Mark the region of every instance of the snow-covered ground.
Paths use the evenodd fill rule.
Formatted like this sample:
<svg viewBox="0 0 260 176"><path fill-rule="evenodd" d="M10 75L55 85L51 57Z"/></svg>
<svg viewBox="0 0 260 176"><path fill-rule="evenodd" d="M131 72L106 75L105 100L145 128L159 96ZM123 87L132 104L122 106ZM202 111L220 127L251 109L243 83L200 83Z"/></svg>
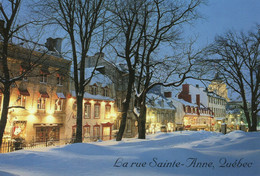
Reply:
<svg viewBox="0 0 260 176"><path fill-rule="evenodd" d="M31 151L25 150L4 154L0 154L0 176L11 176L15 175L28 176L41 176L45 175L62 176L83 176L110 175L117 176L126 175L141 176L176 175L180 176L197 175L203 176L206 175L228 176L232 175L241 176L255 176L260 175L260 132L248 133L238 131L223 135L219 133L202 131L195 132L183 131L184 132L164 133L160 133L147 136L147 140L129 139L125 139L121 142L111 141L91 143L75 144L51 148L44 148Z"/></svg>

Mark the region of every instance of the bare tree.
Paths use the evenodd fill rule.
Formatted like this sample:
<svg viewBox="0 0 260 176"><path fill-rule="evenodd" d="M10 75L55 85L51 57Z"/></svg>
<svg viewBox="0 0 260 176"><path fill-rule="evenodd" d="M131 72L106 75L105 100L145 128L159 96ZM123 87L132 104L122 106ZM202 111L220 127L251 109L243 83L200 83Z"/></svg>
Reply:
<svg viewBox="0 0 260 176"><path fill-rule="evenodd" d="M221 36L217 36L214 43L210 46L209 52L214 59L208 60L217 68L220 75L226 83L233 91L239 95L243 103L241 108L243 109L248 123L249 131L256 131L257 123L257 114L260 110L260 56L259 58L260 50L260 26L258 25L255 30L256 31L246 33L242 32L238 33L230 31Z"/></svg>
<svg viewBox="0 0 260 176"><path fill-rule="evenodd" d="M22 31L29 25L35 22L31 20L27 21L19 20L19 12L21 5L21 0L11 0L0 3L0 38L1 42L0 47L0 90L3 95L3 99L1 116L0 125L0 147L7 122L8 112L9 108L23 108L19 106L9 106L10 98L11 85L16 84L16 81L22 80L23 77L27 76L31 73L33 69L43 62L46 52L34 52L38 44L30 39L24 39L22 35ZM14 73L10 68L9 57L17 58L19 52L19 61L22 63L24 67L23 71ZM27 45L22 47L18 45L14 42L15 40Z"/></svg>
<svg viewBox="0 0 260 176"><path fill-rule="evenodd" d="M92 48L96 48L97 52L101 53L103 49L108 42L105 37L106 27L106 23L105 16L106 18L105 5L105 0L94 0L90 1L84 0L57 0L53 1L49 0L49 1L40 2L36 7L38 11L40 6L42 14L42 16L46 18L48 24L58 24L66 33L69 37L69 42L71 49L72 60L73 68L73 82L75 87L77 107L77 121L76 138L75 142L82 142L82 123L83 103L83 99L85 90L85 86L90 82L94 74L97 64L96 65L91 74L86 76L85 71L85 63L88 57L87 56L90 52Z"/></svg>
<svg viewBox="0 0 260 176"><path fill-rule="evenodd" d="M117 140L121 140L123 135L126 124L126 118L132 93L133 91L134 83L137 82L135 88L136 96L136 101L135 105L139 106L140 114L136 113L138 121L139 138L145 138L145 120L146 122L145 113L146 115L145 100L146 94L154 85L151 86L151 81L153 77L153 71L159 71L154 69L162 61L157 61L152 58L158 48L164 43L174 43L178 39L180 32L180 25L198 18L196 10L197 8L202 2L201 0L181 1L183 2L177 1L172 2L167 0L159 1L155 0L155 1L146 0L144 1L112 1L113 8L110 9L114 16L113 23L116 29L118 29L120 33L118 39L121 43L114 47L118 56L125 59L128 67L129 76L128 81L128 87L125 99L123 103L123 108L121 124L117 136ZM181 84L185 78L184 74L180 80L168 85Z"/></svg>

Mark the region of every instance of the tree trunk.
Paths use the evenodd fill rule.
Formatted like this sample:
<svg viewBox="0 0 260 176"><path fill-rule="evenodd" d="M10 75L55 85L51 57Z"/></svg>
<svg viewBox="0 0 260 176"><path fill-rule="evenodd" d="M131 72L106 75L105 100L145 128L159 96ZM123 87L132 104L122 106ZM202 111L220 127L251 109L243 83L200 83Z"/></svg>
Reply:
<svg viewBox="0 0 260 176"><path fill-rule="evenodd" d="M75 143L82 143L82 120L83 104L83 93L82 96L77 96L77 119L76 136Z"/></svg>
<svg viewBox="0 0 260 176"><path fill-rule="evenodd" d="M116 141L121 141L125 130L126 124L127 113L129 108L130 100L131 102L132 89L135 79L135 74L133 70L130 70L129 73L129 78L127 92L126 98L124 102L123 103L123 109L121 121L120 127L116 137Z"/></svg>
<svg viewBox="0 0 260 176"><path fill-rule="evenodd" d="M9 85L5 85L4 90L4 95L3 102L2 111L0 123L0 148L2 144L2 140L4 133L7 121L8 113L8 108L10 100L10 87Z"/></svg>
<svg viewBox="0 0 260 176"><path fill-rule="evenodd" d="M146 106L144 105L143 104L140 108L140 115L138 119L138 139L145 139L146 137Z"/></svg>
<svg viewBox="0 0 260 176"><path fill-rule="evenodd" d="M252 124L249 129L250 132L257 131L257 115L258 114L254 113L252 115Z"/></svg>

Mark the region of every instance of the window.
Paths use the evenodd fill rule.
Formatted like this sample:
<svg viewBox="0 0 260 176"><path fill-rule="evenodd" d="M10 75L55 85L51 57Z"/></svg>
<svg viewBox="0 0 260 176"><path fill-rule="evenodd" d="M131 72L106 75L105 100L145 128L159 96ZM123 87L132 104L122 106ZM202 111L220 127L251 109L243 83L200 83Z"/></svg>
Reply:
<svg viewBox="0 0 260 176"><path fill-rule="evenodd" d="M51 73L47 70L49 69L41 69L40 74L40 83L47 83L47 75L48 75Z"/></svg>
<svg viewBox="0 0 260 176"><path fill-rule="evenodd" d="M63 78L64 80L63 76L62 76L58 74L57 75L57 84L58 86L62 86L63 84Z"/></svg>
<svg viewBox="0 0 260 176"><path fill-rule="evenodd" d="M55 102L55 111L62 111L63 107L62 109L63 105L63 99L56 99Z"/></svg>
<svg viewBox="0 0 260 176"><path fill-rule="evenodd" d="M107 87L105 87L103 91L103 95L107 97L109 96L109 91Z"/></svg>
<svg viewBox="0 0 260 176"><path fill-rule="evenodd" d="M98 119L99 117L100 119L100 104L95 104L94 107L94 118Z"/></svg>
<svg viewBox="0 0 260 176"><path fill-rule="evenodd" d="M46 98L41 98L43 97L39 98L37 104L37 108L40 110L45 110L46 106Z"/></svg>
<svg viewBox="0 0 260 176"><path fill-rule="evenodd" d="M47 83L47 75L45 74L41 74L40 77L40 83Z"/></svg>
<svg viewBox="0 0 260 176"><path fill-rule="evenodd" d="M106 105L105 108L105 118L110 118L111 109L111 105Z"/></svg>
<svg viewBox="0 0 260 176"><path fill-rule="evenodd" d="M26 103L26 96L22 95L18 95L18 97L17 102L19 106L25 107Z"/></svg>
<svg viewBox="0 0 260 176"><path fill-rule="evenodd" d="M84 117L88 119L92 118L91 117L91 104L89 103L85 103L84 106Z"/></svg>
<svg viewBox="0 0 260 176"><path fill-rule="evenodd" d="M93 128L93 135L94 139L100 139L100 126L99 125L95 125Z"/></svg>
<svg viewBox="0 0 260 176"><path fill-rule="evenodd" d="M90 136L90 126L87 125L83 127L83 137L85 138L89 138Z"/></svg>
<svg viewBox="0 0 260 176"><path fill-rule="evenodd" d="M92 88L91 92L93 95L97 95L97 86L93 85Z"/></svg>
<svg viewBox="0 0 260 176"><path fill-rule="evenodd" d="M58 141L59 139L59 127L36 127L36 142L46 142L48 140Z"/></svg>

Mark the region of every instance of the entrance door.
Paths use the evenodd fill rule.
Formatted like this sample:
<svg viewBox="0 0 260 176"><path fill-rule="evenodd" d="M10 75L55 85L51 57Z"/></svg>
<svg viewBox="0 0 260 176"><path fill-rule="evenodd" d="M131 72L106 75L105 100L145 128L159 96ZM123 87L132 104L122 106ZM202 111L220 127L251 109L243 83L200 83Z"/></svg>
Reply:
<svg viewBox="0 0 260 176"><path fill-rule="evenodd" d="M36 127L36 142L45 142L47 140L51 140L58 141L59 139L59 127Z"/></svg>
<svg viewBox="0 0 260 176"><path fill-rule="evenodd" d="M110 135L111 131L110 132L111 128L112 127L103 127L103 140L110 140L111 135L110 137L111 133Z"/></svg>

